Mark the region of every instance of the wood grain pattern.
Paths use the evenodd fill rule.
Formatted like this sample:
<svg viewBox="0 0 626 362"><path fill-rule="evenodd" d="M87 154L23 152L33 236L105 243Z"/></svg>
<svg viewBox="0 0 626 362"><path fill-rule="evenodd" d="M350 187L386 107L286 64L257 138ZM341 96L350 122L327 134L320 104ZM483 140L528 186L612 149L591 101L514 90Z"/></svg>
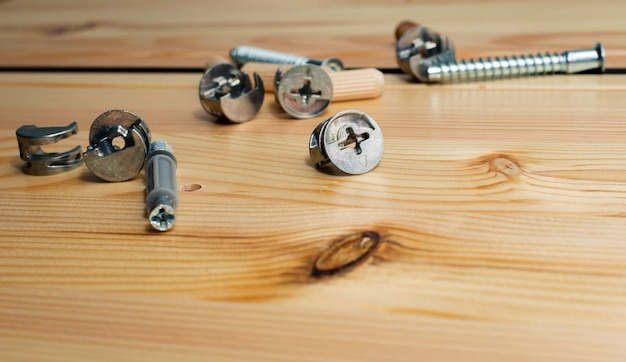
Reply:
<svg viewBox="0 0 626 362"><path fill-rule="evenodd" d="M626 206L626 134L622 101L626 93L625 76L557 76L439 86L414 83L404 75L386 75L384 96L374 100L332 103L325 115L309 120L290 120L270 98L253 121L229 126L204 114L196 91L201 74L1 73L0 80L0 208L6 211L0 231L0 355L9 360L36 360L47 354L62 360L200 360L415 360L415 355L434 360L591 360L622 361L626 355ZM79 134L59 143L58 147L86 146L89 126L95 117L110 108L126 108L140 115L150 126L154 139L165 138L172 146L179 162L180 208L176 229L166 233L152 232L144 212L144 180L140 177L124 183L99 182L85 167L60 176L36 177L22 174L14 132L21 124L54 125L79 122ZM320 121L339 111L353 108L369 113L382 126L386 148L381 164L367 175L343 176L315 170L308 158L308 136ZM359 264L328 276L312 276L314 261L349 236L365 231L378 232L381 243Z"/></svg>
<svg viewBox="0 0 626 362"><path fill-rule="evenodd" d="M279 0L271 0L260 2L187 0L174 2L161 0L151 1L148 7L143 0L89 1L62 0L51 2L18 0L0 3L0 66L183 67L201 68L209 57L216 55L227 56L230 49L243 44L259 46L321 59L331 56L339 56L348 67L371 67L396 68L394 31L397 24L408 18L447 34L455 41L459 58L512 55L593 47L598 40L606 46L608 68L626 68L626 32L623 25L626 2L602 0L591 3L583 0L519 1L484 0L475 2L457 0L437 2L392 0L386 1L318 1L316 6Z"/></svg>
<svg viewBox="0 0 626 362"><path fill-rule="evenodd" d="M46 360L79 361L146 361L321 361L367 361L458 360L460 355L464 361L506 360L511 361L621 361L624 356L623 335L613 330L581 329L501 323L490 321L474 321L406 315L363 313L349 310L335 311L316 308L295 308L280 306L185 300L139 295L116 295L55 289L6 288L0 291L0 326L4 332L0 341L0 356L5 360L34 360L33 355L46 356Z"/></svg>

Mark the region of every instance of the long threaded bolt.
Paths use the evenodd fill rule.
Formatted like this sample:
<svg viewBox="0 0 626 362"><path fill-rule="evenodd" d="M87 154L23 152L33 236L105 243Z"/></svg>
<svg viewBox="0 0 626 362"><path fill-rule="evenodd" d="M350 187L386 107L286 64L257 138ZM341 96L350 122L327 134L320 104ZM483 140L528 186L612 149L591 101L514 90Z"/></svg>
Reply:
<svg viewBox="0 0 626 362"><path fill-rule="evenodd" d="M156 230L163 231L170 230L174 225L176 221L176 211L178 204L178 197L176 183L176 169L177 163L173 153L172 149L166 141L159 140L152 143L146 161L146 206L150 223Z"/></svg>
<svg viewBox="0 0 626 362"><path fill-rule="evenodd" d="M448 82L461 81L484 80L511 77L541 75L559 73L576 73L595 69L601 73L605 71L605 56L603 46L598 42L595 47L590 49L572 50L562 53L515 56L511 57L462 60L422 62L412 67L416 77L422 82Z"/></svg>
<svg viewBox="0 0 626 362"><path fill-rule="evenodd" d="M330 57L323 60L311 59L301 56L282 52L244 45L231 49L230 54L231 58L236 62L239 67L249 62L257 62L279 64L285 64L302 65L309 64L322 66L326 66L333 70L343 70L344 66L341 60L335 57Z"/></svg>

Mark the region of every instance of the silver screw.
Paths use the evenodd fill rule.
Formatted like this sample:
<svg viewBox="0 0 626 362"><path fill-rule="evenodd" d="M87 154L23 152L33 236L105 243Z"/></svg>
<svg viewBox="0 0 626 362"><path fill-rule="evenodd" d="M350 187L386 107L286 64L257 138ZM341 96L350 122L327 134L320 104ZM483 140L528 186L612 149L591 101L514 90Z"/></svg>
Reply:
<svg viewBox="0 0 626 362"><path fill-rule="evenodd" d="M345 68L341 60L335 57L330 57L322 60L312 59L297 55L250 46L246 46L245 45L231 49L230 54L231 58L236 62L239 67L248 62L257 62L279 64L289 64L298 65L311 64L321 66L326 66L335 71L342 70Z"/></svg>
<svg viewBox="0 0 626 362"><path fill-rule="evenodd" d="M314 130L310 138L309 145L310 158L318 169L327 165L331 164L341 171L347 174L363 174L375 168L381 160L384 148L383 136L380 127L368 114L354 110L348 110L339 113L318 125Z"/></svg>
<svg viewBox="0 0 626 362"><path fill-rule="evenodd" d="M396 29L396 56L399 67L406 73L411 74L421 81L426 82L445 82L495 79L508 77L540 75L559 73L576 73L589 70L605 71L605 56L603 47L599 42L593 49L572 50L561 53L497 57L477 60L472 59L456 61L455 56L455 47L450 38L431 29L411 22L401 22Z"/></svg>
<svg viewBox="0 0 626 362"><path fill-rule="evenodd" d="M318 66L312 65L301 65L290 68L284 75L280 68L277 70L274 81L275 85L275 98L278 103L287 113L296 118L309 118L314 117L320 114L327 108L331 101L333 94L333 89L332 82L328 74Z"/></svg>
<svg viewBox="0 0 626 362"><path fill-rule="evenodd" d="M494 58L461 60L446 60L430 62L421 62L413 67L414 73L419 80L425 82L442 82L465 81L493 79L511 77L541 75L559 73L577 73L590 70L597 70L604 73L605 67L605 57L604 50L601 44L597 43L595 47L590 49L572 50L561 53L513 56L513 57Z"/></svg>
<svg viewBox="0 0 626 362"><path fill-rule="evenodd" d="M170 230L174 225L176 221L176 210L178 203L178 197L176 183L176 159L170 146L166 141L160 140L151 143L146 162L146 206L150 223L156 230L163 231Z"/></svg>

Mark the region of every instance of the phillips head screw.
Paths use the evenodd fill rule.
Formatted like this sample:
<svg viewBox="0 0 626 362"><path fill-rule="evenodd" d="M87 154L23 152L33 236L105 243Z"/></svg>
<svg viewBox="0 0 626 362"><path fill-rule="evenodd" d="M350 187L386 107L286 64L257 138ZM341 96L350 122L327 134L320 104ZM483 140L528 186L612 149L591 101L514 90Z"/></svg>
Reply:
<svg viewBox="0 0 626 362"><path fill-rule="evenodd" d="M146 163L146 207L148 214L149 221L153 228L159 231L166 231L172 229L176 221L176 211L178 204L178 195L176 183L176 172L177 162L172 149L166 141L158 140L150 145L150 150L147 156Z"/></svg>
<svg viewBox="0 0 626 362"><path fill-rule="evenodd" d="M93 174L104 180L113 182L130 180L142 170L149 147L150 141L150 132L145 122L138 115L126 110L109 110L96 118L90 128L89 140L90 144L83 154L84 162Z"/></svg>
<svg viewBox="0 0 626 362"><path fill-rule="evenodd" d="M328 74L320 67L315 65L299 65L291 68L283 74L280 68L277 70L274 81L275 97L276 101L287 113L296 118L311 118L320 114L327 108L331 101L333 96L333 86L332 81Z"/></svg>
<svg viewBox="0 0 626 362"><path fill-rule="evenodd" d="M346 110L335 115L319 124L314 130L310 138L309 145L310 156L317 169L329 165L333 165L339 170L347 174L362 174L370 171L378 165L382 157L384 146L383 136L380 128L373 118L363 112L355 110Z"/></svg>

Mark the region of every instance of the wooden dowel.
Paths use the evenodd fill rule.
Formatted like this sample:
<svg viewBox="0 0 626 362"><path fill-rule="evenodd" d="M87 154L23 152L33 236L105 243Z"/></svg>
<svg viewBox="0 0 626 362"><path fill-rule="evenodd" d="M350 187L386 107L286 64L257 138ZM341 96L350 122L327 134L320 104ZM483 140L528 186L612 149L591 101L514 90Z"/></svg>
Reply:
<svg viewBox="0 0 626 362"><path fill-rule="evenodd" d="M384 83L383 74L378 69L372 68L353 69L352 70L336 71L327 70L333 85L333 96L332 101L343 101L376 98L382 94ZM262 78L266 92L274 92L274 79L276 71L280 68L284 74L293 65L283 64L272 64L266 63L250 62L242 66L242 71L251 74L255 72Z"/></svg>

